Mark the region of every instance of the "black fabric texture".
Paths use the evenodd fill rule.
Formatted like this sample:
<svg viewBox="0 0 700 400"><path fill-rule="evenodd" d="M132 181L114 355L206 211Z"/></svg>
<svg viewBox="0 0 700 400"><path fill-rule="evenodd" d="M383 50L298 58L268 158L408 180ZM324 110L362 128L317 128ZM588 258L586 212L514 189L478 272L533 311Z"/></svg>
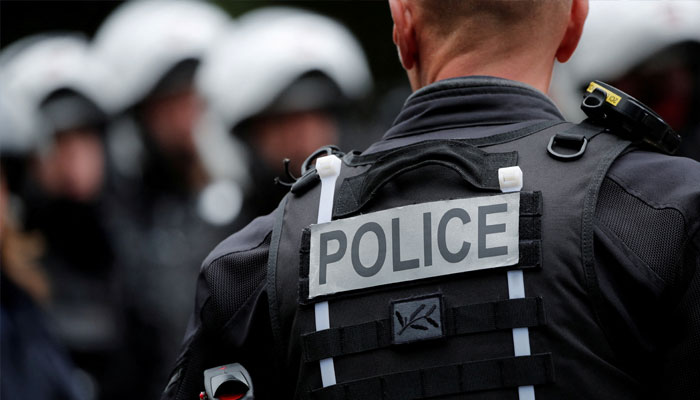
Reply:
<svg viewBox="0 0 700 400"><path fill-rule="evenodd" d="M274 218L270 241L269 254L265 264L266 276L266 289L269 302L269 315L273 340L274 353L276 354L275 363L278 367L282 364L281 358L284 353L284 346L281 331L280 316L276 286L276 269L278 250L284 214L287 202L287 197L285 196L278 207L273 214Z"/></svg>
<svg viewBox="0 0 700 400"><path fill-rule="evenodd" d="M700 230L695 235L694 245L689 246L684 254L685 269L692 271L687 290L683 293L671 315L668 328L664 330L666 334L663 338L663 356L659 358L659 363L662 367L662 376L655 378L660 383L656 398L684 399L696 397L700 390L700 384L697 355L700 350Z"/></svg>
<svg viewBox="0 0 700 400"><path fill-rule="evenodd" d="M550 121L562 121L563 119L553 102L543 94L526 85L504 80L478 76L470 78L472 82L468 87L460 82L463 78L448 79L425 87L415 92L407 99L402 111L395 121L391 129L384 135L385 140L449 129L475 126L480 127L496 124L504 124L525 121L545 120Z"/></svg>
<svg viewBox="0 0 700 400"><path fill-rule="evenodd" d="M600 187L610 167L617 157L630 146L630 142L626 141L619 141L609 148L600 160L585 191L585 196L582 213L581 248L583 267L587 288L596 319L600 322L601 318L600 314L603 309L603 302L598 279L595 268L594 237L594 220Z"/></svg>
<svg viewBox="0 0 700 400"><path fill-rule="evenodd" d="M450 336L524 327L533 327L546 324L546 317L544 305L541 298L524 298L467 305L448 309L446 313L446 335ZM317 361L322 359L384 348L392 345L392 327L390 319L383 319L357 325L323 330L302 335L302 353L306 362Z"/></svg>
<svg viewBox="0 0 700 400"><path fill-rule="evenodd" d="M688 233L686 219L680 210L668 204L660 204L650 198L649 194L642 194L624 186L619 177L607 177L602 184L596 212L596 260L605 312L601 315L603 325L621 360L628 370L650 382L658 382L657 398L686 398L679 386L691 387L698 384L696 368L686 361L681 361L700 349L700 327L694 331L690 326L699 326L684 318L698 312L690 305L698 260ZM665 378L658 380L659 368L662 364ZM684 313L679 313L679 302L684 303ZM675 350L669 351L664 349L670 345ZM700 308L700 302L696 302L696 307ZM669 382L680 382L670 386ZM675 351L679 348L685 348L680 352Z"/></svg>
<svg viewBox="0 0 700 400"><path fill-rule="evenodd" d="M196 392L199 388L203 388L203 371L208 368L204 363L206 354L196 351L191 351L186 354L178 363L164 392L164 395L174 396L180 393L184 394L187 393ZM202 335L197 335L191 345L196 349L202 347ZM187 373L188 370L195 372ZM202 371L202 373L198 373L195 371Z"/></svg>
<svg viewBox="0 0 700 400"><path fill-rule="evenodd" d="M536 354L531 356L511 357L429 368L377 377L335 385L320 389L311 392L309 398L315 400L368 399L395 400L420 399L448 395L503 388L545 384L555 380L551 354Z"/></svg>
<svg viewBox="0 0 700 400"><path fill-rule="evenodd" d="M246 252L228 255L220 258L212 262L205 272L205 277L211 289L212 296L203 308L204 320L209 324L208 329L215 331L222 328L226 323L240 308L243 304L253 293L266 276L266 270L259 267L267 262L269 244L271 239L269 235L259 247Z"/></svg>
<svg viewBox="0 0 700 400"><path fill-rule="evenodd" d="M680 264L683 255L682 250L686 242L686 226L683 216L678 210L671 208L655 208L625 191L618 183L611 179L605 179L602 185L600 198L597 210L597 218L618 237L662 279L670 286L675 286L680 273Z"/></svg>

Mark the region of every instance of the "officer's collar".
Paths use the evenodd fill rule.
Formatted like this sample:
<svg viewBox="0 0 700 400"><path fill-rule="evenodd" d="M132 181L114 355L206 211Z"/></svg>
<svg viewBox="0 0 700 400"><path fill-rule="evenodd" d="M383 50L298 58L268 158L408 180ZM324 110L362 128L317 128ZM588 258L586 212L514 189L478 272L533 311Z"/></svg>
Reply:
<svg viewBox="0 0 700 400"><path fill-rule="evenodd" d="M484 76L471 76L442 80L417 90L408 98L390 130L384 135L384 139L392 139L440 130L465 127L503 125L539 120L563 120L564 118L551 100L541 92L527 84L500 78Z"/></svg>

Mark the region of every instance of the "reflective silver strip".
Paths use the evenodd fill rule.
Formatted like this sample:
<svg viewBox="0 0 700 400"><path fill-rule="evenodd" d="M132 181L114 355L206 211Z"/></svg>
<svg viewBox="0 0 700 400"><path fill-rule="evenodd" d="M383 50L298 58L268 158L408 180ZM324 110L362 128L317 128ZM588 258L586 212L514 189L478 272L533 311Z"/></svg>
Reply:
<svg viewBox="0 0 700 400"><path fill-rule="evenodd" d="M332 218L332 211L334 199L335 184L339 175L342 162L337 156L333 155L318 158L316 162L316 168L321 180L321 191L319 203L317 222L320 223L330 222ZM327 301L315 304L315 316L316 332L330 328L329 306ZM336 384L336 378L333 359L329 358L320 360L320 367L323 388Z"/></svg>
<svg viewBox="0 0 700 400"><path fill-rule="evenodd" d="M504 193L519 191L522 187L522 172L519 167L512 167L499 169L499 180L501 183L501 188ZM525 291L523 274L523 270L513 270L507 272L507 276L509 295L510 299L525 298ZM527 356L531 355L529 339L529 330L526 328L513 328L512 333L515 356ZM535 395L534 386L522 386L518 387L518 400L535 400ZM513 182L507 185L503 182L508 180L504 177L509 177Z"/></svg>

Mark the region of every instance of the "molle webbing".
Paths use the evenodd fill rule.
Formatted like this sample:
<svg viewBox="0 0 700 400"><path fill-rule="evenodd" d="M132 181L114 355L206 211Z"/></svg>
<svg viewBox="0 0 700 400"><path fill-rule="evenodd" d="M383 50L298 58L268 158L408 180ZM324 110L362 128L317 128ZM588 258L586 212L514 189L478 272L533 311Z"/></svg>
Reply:
<svg viewBox="0 0 700 400"><path fill-rule="evenodd" d="M529 356L501 358L428 368L352 381L312 391L307 398L317 400L349 400L353 399L374 400L402 400L428 398L487 390L507 388L514 388L525 385L536 385L554 382L554 372L551 354L545 353Z"/></svg>
<svg viewBox="0 0 700 400"><path fill-rule="evenodd" d="M511 312L510 324L486 311L474 308L505 296L491 297L489 292L479 297L464 299L458 295L460 287L478 283L492 284L489 274L464 272L453 280L425 279L357 290L308 300L309 242L309 236L299 234L315 221L320 185L313 185L301 193L290 195L278 230L279 256L271 259L268 292L279 293L270 308L273 323L281 354L286 354L284 369L295 383L295 398L334 399L402 399L451 396L494 389L508 389L512 396L518 387L546 384L536 398L559 398L574 393L595 398L596 388L591 388L579 379L607 366L600 324L587 310L598 305L597 281L592 264L592 218L600 183L611 163L629 143L612 135L600 134L601 128L582 127L590 142L584 155L575 162L561 162L547 155L546 147L553 134L571 133L571 123L550 122L537 129L475 139L457 139L461 144L482 147L491 154L518 151L515 161L504 162L502 166L519 165L525 174L524 191L520 199L519 244L520 264L503 269L527 268L525 260L536 259L536 269L525 272L529 298L507 300L529 304L527 312ZM333 220L359 214L368 209L380 211L394 207L460 198L501 193L494 185L470 174L468 166L449 168L458 174L436 182L426 176L425 180L409 181L403 189L413 197L387 198L391 192L378 190L382 183L399 175L408 164L398 165L387 157L384 165L392 164L372 181L366 177L378 161L394 151L393 157L401 157L401 149L393 149L378 153L346 156L336 190ZM396 298L407 299L432 291L442 294L442 339L427 336L438 329L431 323L419 344L398 341L389 306L396 307ZM466 359L454 353L426 354L425 349L448 349L455 343L474 344L483 337L494 337L494 349L512 345L503 341L509 328L516 325L539 326L530 333L534 336L534 355L498 358L506 354L489 350ZM338 384L320 389L317 365L312 360L329 356L337 357ZM313 331L313 302L331 300L331 328L323 334L305 334ZM389 357L384 364L381 358L395 351L405 356L414 347L422 361L409 367L401 362L402 357ZM570 329L561 324L571 317L577 317L581 309L580 327L585 336L573 338L564 335ZM575 340L568 356L547 353L562 348L549 343L552 337ZM436 144L443 154L465 149L439 139ZM533 317L538 302L546 303L546 322ZM368 312L359 317L343 312L353 306L368 307ZM560 301L564 286L580 294ZM302 256L299 268L288 268L298 253ZM455 318L457 308L477 316ZM339 197L350 197L346 206L339 206ZM373 365L370 373L359 360L365 360ZM561 286L548 284L553 277ZM341 188L346 181L354 178L353 183ZM540 242L540 237L550 239L545 245ZM462 327L455 327L457 320L464 321ZM585 357L599 350L591 360ZM376 299L376 307L366 299ZM516 308L515 303L500 306ZM555 363L558 376L554 380ZM441 185L445 181L455 186Z"/></svg>
<svg viewBox="0 0 700 400"><path fill-rule="evenodd" d="M534 327L546 324L546 317L542 298L523 298L519 299L496 301L469 305L448 309L445 316L446 336L451 336L524 327ZM392 345L392 328L390 319L383 319L356 325L330 329L306 334L301 336L303 357L306 362L317 361L321 359L340 356L388 347Z"/></svg>

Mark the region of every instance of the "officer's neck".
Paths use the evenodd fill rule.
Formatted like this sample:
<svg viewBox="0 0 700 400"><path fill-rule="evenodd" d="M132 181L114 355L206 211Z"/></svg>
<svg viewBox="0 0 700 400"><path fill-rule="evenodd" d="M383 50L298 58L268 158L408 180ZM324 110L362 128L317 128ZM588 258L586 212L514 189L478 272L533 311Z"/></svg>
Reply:
<svg viewBox="0 0 700 400"><path fill-rule="evenodd" d="M418 59L414 67L408 73L412 88L415 90L441 80L457 77L481 75L498 77L526 83L545 93L548 91L554 63L554 56L537 52L511 52L507 55L499 54L493 54L488 50L477 50L450 56L437 50L423 60Z"/></svg>

